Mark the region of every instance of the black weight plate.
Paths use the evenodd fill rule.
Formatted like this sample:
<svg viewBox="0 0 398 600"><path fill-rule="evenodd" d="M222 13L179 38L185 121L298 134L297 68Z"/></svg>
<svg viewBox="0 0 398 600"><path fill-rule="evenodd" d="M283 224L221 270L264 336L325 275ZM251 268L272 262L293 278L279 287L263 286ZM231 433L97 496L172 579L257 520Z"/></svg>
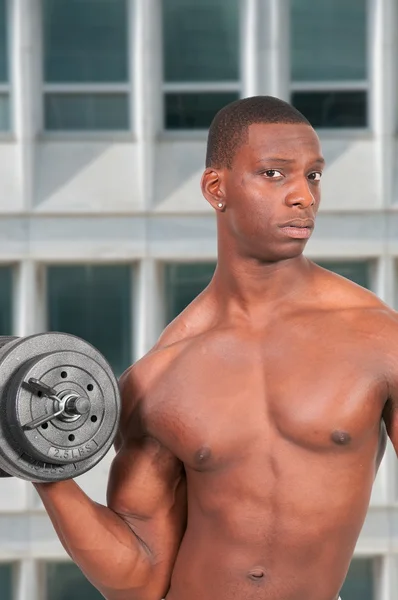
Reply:
<svg viewBox="0 0 398 600"><path fill-rule="evenodd" d="M120 400L117 382L107 361L96 349L87 342L71 335L60 333L45 333L17 339L0 351L0 467L11 475L30 481L37 482L55 481L77 477L91 468L100 461L110 448L116 433L120 412ZM106 372L111 383L112 397L111 402L115 401L116 411L116 418L109 438L102 448L95 454L85 459L64 465L36 460L25 452L11 435L7 418L7 390L11 380L25 363L51 353L56 353L61 351L80 352L98 363Z"/></svg>
<svg viewBox="0 0 398 600"><path fill-rule="evenodd" d="M7 414L11 432L23 450L37 460L48 461L58 464L64 464L77 462L95 454L105 445L113 431L118 415L117 401L113 393L112 381L108 378L108 373L93 359L80 353L60 351L43 356L27 362L13 378L8 393L9 400ZM40 397L22 384L32 377L53 388L58 393L75 392L75 395L89 398L91 407L88 413L64 422L57 417L44 425L31 430L24 430L23 426L35 419L54 413L58 403L46 397Z"/></svg>

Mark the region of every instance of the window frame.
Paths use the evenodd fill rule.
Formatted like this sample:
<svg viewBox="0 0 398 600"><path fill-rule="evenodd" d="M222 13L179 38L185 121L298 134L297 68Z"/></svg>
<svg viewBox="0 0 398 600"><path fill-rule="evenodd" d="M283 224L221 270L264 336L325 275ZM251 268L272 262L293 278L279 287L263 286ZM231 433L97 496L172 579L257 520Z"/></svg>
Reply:
<svg viewBox="0 0 398 600"><path fill-rule="evenodd" d="M362 91L366 92L366 98L367 102L366 111L366 126L362 127L316 127L317 131L321 134L342 136L349 135L362 135L372 131L372 105L373 100L372 95L373 91L372 87L372 45L374 34L371 17L372 13L372 2L375 0L366 0L366 54L365 58L367 67L367 78L362 80L344 80L314 81L295 81L290 73L289 80L289 97L291 102L293 94L299 92L349 92ZM291 52L291 32L289 38L289 56Z"/></svg>
<svg viewBox="0 0 398 600"><path fill-rule="evenodd" d="M134 62L136 49L137 21L137 0L126 0L127 8L127 21L128 25L127 44L128 81L124 82L97 83L87 82L49 83L45 81L44 72L45 49L44 44L44 18L43 1L39 0L39 15L38 46L40 58L40 86L41 90L40 113L40 125L39 129L43 137L56 140L61 139L107 139L130 138L135 131L135 100L134 96L135 68ZM45 125L45 107L46 95L55 93L62 95L73 94L77 96L93 93L103 96L119 93L125 94L127 98L128 116L128 128L113 130L107 129L61 129L55 130L47 129Z"/></svg>
<svg viewBox="0 0 398 600"><path fill-rule="evenodd" d="M244 58L245 54L244 49L245 39L242 24L244 20L242 15L246 9L247 11L246 0L238 0L239 19L240 23L239 30L239 58L238 65L240 78L235 81L231 80L221 81L204 81L168 82L165 80L164 65L165 63L163 27L163 6L161 1L159 4L159 28L160 44L159 59L161 78L160 92L161 94L161 124L160 135L169 137L185 137L190 134L193 136L200 135L209 130L206 128L194 128L168 129L166 126L166 105L165 98L168 93L220 93L237 92L239 98L243 98L243 78Z"/></svg>

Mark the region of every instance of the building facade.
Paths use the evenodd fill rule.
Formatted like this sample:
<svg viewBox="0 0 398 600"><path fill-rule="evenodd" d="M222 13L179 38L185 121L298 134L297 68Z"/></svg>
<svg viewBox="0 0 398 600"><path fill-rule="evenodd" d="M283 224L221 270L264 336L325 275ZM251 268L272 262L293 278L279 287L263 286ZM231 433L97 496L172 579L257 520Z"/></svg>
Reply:
<svg viewBox="0 0 398 600"><path fill-rule="evenodd" d="M151 347L162 329L209 281L217 258L215 217L200 193L199 183L204 164L207 128L216 111L231 100L258 94L271 94L290 101L307 116L319 132L327 165L323 181L323 198L316 231L307 248L307 256L373 290L390 305L398 308L398 149L397 144L398 0L112 0L0 0L0 334L23 336L46 330L67 331L89 340L105 354L118 374ZM59 600L99 598L68 560L31 485L17 479L0 480L0 596L2 600ZM344 600L396 600L398 593L398 470L394 451L389 447L375 483L370 507L344 590ZM107 473L111 456L78 481L93 498L104 503Z"/></svg>

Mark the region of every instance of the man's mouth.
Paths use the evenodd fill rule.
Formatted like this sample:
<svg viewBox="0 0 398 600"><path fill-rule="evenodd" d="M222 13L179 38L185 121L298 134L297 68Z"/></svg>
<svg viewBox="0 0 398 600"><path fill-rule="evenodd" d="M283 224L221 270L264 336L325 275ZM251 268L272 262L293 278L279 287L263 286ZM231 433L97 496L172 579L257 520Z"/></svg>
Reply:
<svg viewBox="0 0 398 600"><path fill-rule="evenodd" d="M311 235L314 226L300 226L288 225L281 227L281 232L285 235L292 238L301 239L308 239Z"/></svg>

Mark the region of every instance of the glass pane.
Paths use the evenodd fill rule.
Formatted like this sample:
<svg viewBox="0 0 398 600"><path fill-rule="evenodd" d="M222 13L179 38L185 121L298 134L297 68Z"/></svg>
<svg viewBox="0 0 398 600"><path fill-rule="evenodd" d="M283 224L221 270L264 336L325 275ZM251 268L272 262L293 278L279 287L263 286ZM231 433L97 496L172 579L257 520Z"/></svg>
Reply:
<svg viewBox="0 0 398 600"><path fill-rule="evenodd" d="M0 0L0 82L4 83L8 81L8 53L7 26L7 21L6 6L7 0Z"/></svg>
<svg viewBox="0 0 398 600"><path fill-rule="evenodd" d="M345 582L341 591L341 598L344 600L375 600L374 592L373 569L373 559L353 559Z"/></svg>
<svg viewBox="0 0 398 600"><path fill-rule="evenodd" d="M370 263L363 261L342 262L322 261L315 261L321 266L347 278L360 285L368 289L371 287L370 280Z"/></svg>
<svg viewBox="0 0 398 600"><path fill-rule="evenodd" d="M60 94L50 93L45 95L45 129L52 131L61 130L68 131L95 130L93 131L125 130L129 128L129 110L127 94Z"/></svg>
<svg viewBox="0 0 398 600"><path fill-rule="evenodd" d="M9 131L10 127L10 111L9 94L0 94L0 132Z"/></svg>
<svg viewBox="0 0 398 600"><path fill-rule="evenodd" d="M76 335L86 340L96 347L109 361L116 375L120 375L131 363L131 267L127 265L87 266L61 266L47 267L47 282L48 330L60 331Z"/></svg>
<svg viewBox="0 0 398 600"><path fill-rule="evenodd" d="M13 587L13 565L10 563L4 563L0 565L0 596L1 600L13 600L14 596Z"/></svg>
<svg viewBox="0 0 398 600"><path fill-rule="evenodd" d="M335 91L329 91L325 92L296 92L292 94L292 103L298 110L304 114L314 127L335 128L361 128L367 126L367 93L363 91L343 92Z"/></svg>
<svg viewBox="0 0 398 600"><path fill-rule="evenodd" d="M75 564L68 563L47 563L46 568L46 590L47 588L46 600L103 600L103 596L99 593L85 577Z"/></svg>
<svg viewBox="0 0 398 600"><path fill-rule="evenodd" d="M46 82L123 82L128 80L128 58L127 43L128 35L127 0L43 0L44 30L44 76Z"/></svg>
<svg viewBox="0 0 398 600"><path fill-rule="evenodd" d="M0 335L12 335L13 323L12 297L13 295L13 267L8 266L0 267Z"/></svg>
<svg viewBox="0 0 398 600"><path fill-rule="evenodd" d="M216 113L227 104L238 99L239 93L169 93L165 95L165 127L170 130L181 129L207 129Z"/></svg>
<svg viewBox="0 0 398 600"><path fill-rule="evenodd" d="M293 81L332 81L363 80L367 78L367 67L366 63L367 53L366 45L367 31L367 0L291 0L291 59L292 71L291 76Z"/></svg>
<svg viewBox="0 0 398 600"><path fill-rule="evenodd" d="M239 0L163 0L164 77L166 82L203 81L213 81L238 80L239 76Z"/></svg>
<svg viewBox="0 0 398 600"><path fill-rule="evenodd" d="M213 275L216 265L213 263L192 263L188 264L171 264L165 265L165 281L166 313L167 323L173 320L179 313L183 311L194 298L202 292L204 288L208 285Z"/></svg>

